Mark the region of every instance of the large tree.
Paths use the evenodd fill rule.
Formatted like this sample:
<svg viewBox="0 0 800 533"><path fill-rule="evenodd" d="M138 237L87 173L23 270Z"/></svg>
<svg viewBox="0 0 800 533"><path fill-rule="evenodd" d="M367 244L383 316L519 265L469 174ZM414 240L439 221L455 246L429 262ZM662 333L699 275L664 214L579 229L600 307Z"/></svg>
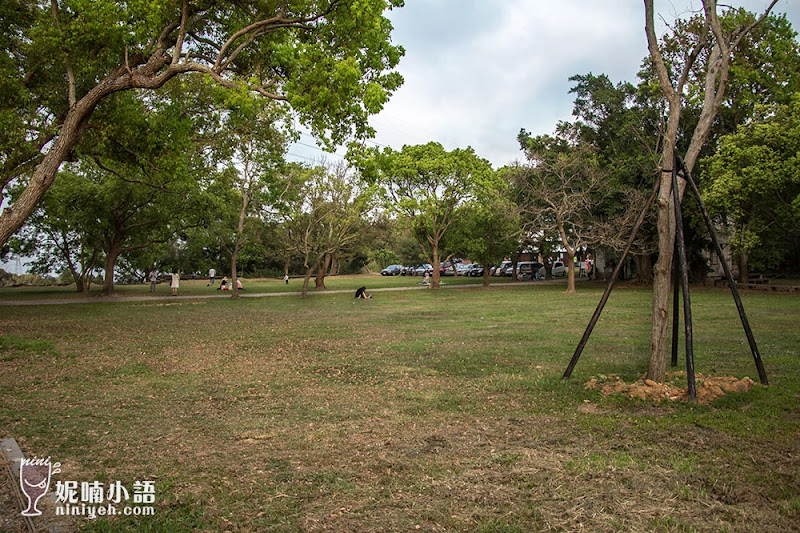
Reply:
<svg viewBox="0 0 800 533"><path fill-rule="evenodd" d="M24 222L56 178L60 165L69 158L93 122L93 115L109 96L122 91L158 89L177 76L196 73L223 87L254 92L268 99L287 102L307 126L328 145L340 144L349 138L370 136L367 116L380 110L389 96L403 81L393 70L404 50L390 43L391 23L383 16L385 9L402 5L402 0L300 0L289 2L246 0L232 2L217 0L144 0L133 2L98 2L83 0L6 0L0 4L4 50L0 64L2 71L0 157L0 193L12 182L24 183L24 191L0 213L0 247Z"/></svg>
<svg viewBox="0 0 800 533"><path fill-rule="evenodd" d="M315 271L318 277L316 288L325 289L324 277L333 258L351 249L357 242L365 224L364 215L372 206L373 190L367 187L362 187L360 175L348 171L346 166L341 165L330 168L318 167L307 169L294 167L293 173L299 175L292 178L294 183L301 183L298 194L294 196L295 202L285 210L283 223L292 251L299 255L303 262L304 274L302 297L307 295L311 276Z"/></svg>
<svg viewBox="0 0 800 533"><path fill-rule="evenodd" d="M432 142L424 145L404 146L399 152L386 147L382 152L376 152L368 170L372 178L383 188L388 205L394 212L409 219L423 254L433 266L432 287L437 288L439 284L439 271L441 244L454 221L456 209L474 198L476 193L484 182L493 178L493 171L489 162L475 154L472 148L447 151L438 143Z"/></svg>
<svg viewBox="0 0 800 533"><path fill-rule="evenodd" d="M499 263L506 257L517 251L519 247L521 225L518 208L511 198L509 175L513 172L508 166L497 171L493 179L487 179L477 190L473 201L458 210L457 219L454 225L455 234L450 240L453 251L460 253L483 266L483 286L490 285L490 266Z"/></svg>
<svg viewBox="0 0 800 533"><path fill-rule="evenodd" d="M781 261L782 249L780 242L800 236L800 95L795 95L791 105L763 106L754 120L739 127L736 132L721 138L718 151L710 160L703 175L705 184L703 195L709 208L724 217L731 229L730 243L739 261L739 280L747 283L751 262L755 258L761 267L776 267Z"/></svg>
<svg viewBox="0 0 800 533"><path fill-rule="evenodd" d="M73 172L63 171L58 180L48 191L43 200L23 227L10 241L17 254L34 258L31 271L44 275L54 272L69 271L78 292L84 293L89 291L92 274L104 259L102 233L98 221L105 216L105 208L93 187L87 187L82 176Z"/></svg>
<svg viewBox="0 0 800 533"><path fill-rule="evenodd" d="M281 108L270 102L242 95L222 107L222 119L212 146L221 165L217 172L209 190L216 200L216 218L208 227L230 256L231 294L234 299L238 297L238 258L243 246L249 241L254 241L252 229L262 226L262 215L274 213L291 187L290 183L283 179L279 170L288 144L288 132L281 130L280 125L286 123Z"/></svg>
<svg viewBox="0 0 800 533"><path fill-rule="evenodd" d="M595 230L593 208L597 201L604 176L589 145L577 144L563 138L547 136L527 137L520 135L520 141L529 161L528 165L519 167L515 173L516 178L517 202L524 223L535 231L551 231L556 232L567 255L565 265L567 272L567 294L575 293L575 273L573 260L579 249L594 241L593 234Z"/></svg>
<svg viewBox="0 0 800 533"><path fill-rule="evenodd" d="M715 0L703 0L703 21L693 46L680 49L683 53L679 61L667 62L670 40L659 41L655 29L654 0L645 0L645 30L651 61L668 108L667 120L660 152L660 188L657 201L658 217L657 225L659 248L658 260L654 268L652 327L650 341L650 357L647 376L654 381L663 382L670 350L669 335L670 331L669 304L675 229L671 176L682 113L686 105L687 94L693 93L690 83L698 65L702 65L702 78L697 79L695 95L702 104L684 156L686 166L689 171L693 169L711 129L718 112L724 101L733 53L745 37L766 15L753 20L745 20L735 24L723 25ZM767 14L778 1L772 0L767 9Z"/></svg>

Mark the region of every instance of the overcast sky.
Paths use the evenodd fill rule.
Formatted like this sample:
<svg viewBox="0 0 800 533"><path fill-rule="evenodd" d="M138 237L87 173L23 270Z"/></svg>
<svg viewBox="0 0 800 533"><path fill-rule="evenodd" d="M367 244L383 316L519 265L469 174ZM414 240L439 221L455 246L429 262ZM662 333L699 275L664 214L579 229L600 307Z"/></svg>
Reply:
<svg viewBox="0 0 800 533"><path fill-rule="evenodd" d="M559 120L570 120L574 95L570 94L569 76L586 73L607 74L613 82L634 81L642 60L647 54L644 26L644 8L642 0L406 0L405 7L390 12L389 17L394 25L393 42L404 46L406 53L397 68L406 81L371 123L377 130L376 143L398 149L403 146L438 141L448 150L470 146L497 168L521 156L516 137L522 127L535 134L552 133ZM656 13L669 22L701 9L700 0L655 0ZM324 155L304 133L299 144L290 148L291 158L298 160L316 159ZM779 0L773 12L786 14L796 30L800 29L800 0ZM760 12L769 4L767 0L729 0L729 4Z"/></svg>

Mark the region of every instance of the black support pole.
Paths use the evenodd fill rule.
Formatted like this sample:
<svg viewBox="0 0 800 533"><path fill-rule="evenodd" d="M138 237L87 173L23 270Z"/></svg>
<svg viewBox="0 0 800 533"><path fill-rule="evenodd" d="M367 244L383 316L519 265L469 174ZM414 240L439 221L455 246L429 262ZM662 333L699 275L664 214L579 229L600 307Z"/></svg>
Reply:
<svg viewBox="0 0 800 533"><path fill-rule="evenodd" d="M679 273L677 257L678 257L677 240L674 248L673 259L673 270L672 274L673 278L673 317L672 340L671 367L677 367L678 352L679 318Z"/></svg>
<svg viewBox="0 0 800 533"><path fill-rule="evenodd" d="M652 192L640 214L636 222L619 261L613 272L603 295L578 345L569 364L562 377L562 381L569 379L592 332L609 297L615 282L624 264L626 258L654 200L658 191L660 180L660 175L655 181Z"/></svg>
<svg viewBox="0 0 800 533"><path fill-rule="evenodd" d="M713 245L722 266L739 314L755 363L761 384L765 385L769 384L762 360L759 352L737 288L734 280L716 236L710 216L702 200L697 186L686 167L682 159L678 156L678 162L682 169L687 182L697 201L711 237Z"/></svg>
<svg viewBox="0 0 800 533"><path fill-rule="evenodd" d="M673 200L675 215L676 235L675 235L678 251L680 279L683 299L685 339L686 363L688 390L688 397L691 402L696 402L696 388L693 359L693 339L691 305L688 278L688 267L686 257L681 203L677 178L677 158L673 164L672 183Z"/></svg>

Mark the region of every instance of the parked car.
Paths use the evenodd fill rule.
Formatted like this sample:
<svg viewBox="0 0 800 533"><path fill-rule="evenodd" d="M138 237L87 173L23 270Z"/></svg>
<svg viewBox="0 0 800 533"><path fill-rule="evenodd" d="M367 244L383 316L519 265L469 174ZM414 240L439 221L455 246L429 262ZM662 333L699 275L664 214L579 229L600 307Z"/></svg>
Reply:
<svg viewBox="0 0 800 533"><path fill-rule="evenodd" d="M403 265L391 265L381 270L381 275L386 276L392 276L399 275L403 269Z"/></svg>
<svg viewBox="0 0 800 533"><path fill-rule="evenodd" d="M563 262L559 260L554 262L552 266L552 270L551 274L553 277L566 276L566 270ZM535 279L540 280L546 279L546 269L544 265L542 265L537 269Z"/></svg>
<svg viewBox="0 0 800 533"><path fill-rule="evenodd" d="M415 266L413 265L406 265L408 266L403 266L400 273L403 277L407 275L412 276L415 274Z"/></svg>
<svg viewBox="0 0 800 533"><path fill-rule="evenodd" d="M483 276L485 270L483 266L479 264L471 264L468 273L469 276L476 277Z"/></svg>
<svg viewBox="0 0 800 533"><path fill-rule="evenodd" d="M471 264L466 264L460 263L456 265L456 275L459 276L464 276L468 275L469 271L470 271L472 266Z"/></svg>
<svg viewBox="0 0 800 533"><path fill-rule="evenodd" d="M495 270L489 273L492 275L495 276L502 276L506 273L505 272L508 267L512 266L512 262L510 261L503 261L500 265L493 269Z"/></svg>
<svg viewBox="0 0 800 533"><path fill-rule="evenodd" d="M440 276L453 276L456 274L455 269L452 263L448 261L449 262L442 263L439 268Z"/></svg>
<svg viewBox="0 0 800 533"><path fill-rule="evenodd" d="M432 274L433 272L433 268L431 264L422 264L424 265L420 265L415 268L415 275L424 275L425 273Z"/></svg>
<svg viewBox="0 0 800 533"><path fill-rule="evenodd" d="M537 262L522 261L517 264L517 278L527 280L534 279L539 270L543 265ZM513 276L513 266L509 266L506 270L505 276Z"/></svg>

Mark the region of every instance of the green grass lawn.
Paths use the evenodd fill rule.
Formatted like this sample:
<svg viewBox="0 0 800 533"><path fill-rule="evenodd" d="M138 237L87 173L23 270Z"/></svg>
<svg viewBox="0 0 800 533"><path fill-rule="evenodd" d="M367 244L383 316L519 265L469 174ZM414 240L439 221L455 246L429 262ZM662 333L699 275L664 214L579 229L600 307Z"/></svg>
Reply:
<svg viewBox="0 0 800 533"><path fill-rule="evenodd" d="M370 289L396 287L418 287L422 280L422 276L382 276L378 274L367 275L329 276L324 279L328 290L354 290L365 284ZM78 299L100 296L102 286L93 284L88 295L76 292L74 284L65 286L0 288L0 301L44 299ZM256 279L242 279L245 290L242 294L285 292L296 292L302 290L303 278L292 278L287 285L282 279L268 278ZM191 296L212 295L223 296L229 293L216 290L219 286L221 278L217 278L213 287L207 286L209 280L181 280L178 296ZM150 296L149 284L115 285L116 295L120 297L143 296ZM483 278L471 277L447 277L440 278L443 285L481 285ZM171 297L171 290L169 281L157 284L156 296ZM492 278L492 283L506 283L511 282L510 278ZM314 291L314 277L310 282L310 291Z"/></svg>
<svg viewBox="0 0 800 533"><path fill-rule="evenodd" d="M370 301L354 301L349 292L302 300L296 297L84 303L0 308L0 437L14 436L26 454L52 457L64 466L56 479L100 482L156 480L156 516L79 522L87 531L702 531L796 531L800 522L800 298L791 294L745 293L743 299L772 385L722 397L710 405L658 404L584 389L589 377L614 373L632 382L646 371L650 323L650 291L626 287L615 290L570 382L559 381L603 288L583 285L575 296L566 296L561 285L526 284L485 289L380 292ZM758 378L730 294L718 289L693 291L697 372ZM331 278L329 288L418 283L418 278ZM252 282L253 291L277 292L281 282ZM188 284L187 292L207 289Z"/></svg>

